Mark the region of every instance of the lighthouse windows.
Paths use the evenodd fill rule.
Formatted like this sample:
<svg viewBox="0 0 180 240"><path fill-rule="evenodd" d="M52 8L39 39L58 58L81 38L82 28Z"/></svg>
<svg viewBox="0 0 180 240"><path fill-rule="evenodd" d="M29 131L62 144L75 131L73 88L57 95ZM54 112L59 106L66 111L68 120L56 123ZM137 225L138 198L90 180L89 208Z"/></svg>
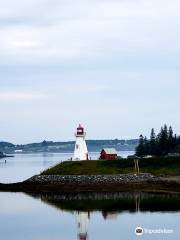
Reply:
<svg viewBox="0 0 180 240"><path fill-rule="evenodd" d="M84 133L83 129L78 129L77 132L77 134L82 135Z"/></svg>
<svg viewBox="0 0 180 240"><path fill-rule="evenodd" d="M78 143L77 145L76 143L76 149L80 148L79 147Z"/></svg>

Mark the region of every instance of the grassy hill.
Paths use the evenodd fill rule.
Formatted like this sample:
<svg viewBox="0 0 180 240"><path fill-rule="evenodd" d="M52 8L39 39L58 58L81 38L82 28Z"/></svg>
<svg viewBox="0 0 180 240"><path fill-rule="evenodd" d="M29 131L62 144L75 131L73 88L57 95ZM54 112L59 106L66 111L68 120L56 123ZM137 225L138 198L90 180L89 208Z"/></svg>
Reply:
<svg viewBox="0 0 180 240"><path fill-rule="evenodd" d="M68 161L60 163L53 167L48 169L41 173L43 175L96 175L101 174L99 175L112 174L117 174L134 173L134 160L132 159L121 159L123 160L107 161L100 160L84 161ZM180 175L180 158L178 157L153 157L155 158L147 159L139 159L139 162L140 172L147 173L151 173L157 175L161 174L170 175Z"/></svg>

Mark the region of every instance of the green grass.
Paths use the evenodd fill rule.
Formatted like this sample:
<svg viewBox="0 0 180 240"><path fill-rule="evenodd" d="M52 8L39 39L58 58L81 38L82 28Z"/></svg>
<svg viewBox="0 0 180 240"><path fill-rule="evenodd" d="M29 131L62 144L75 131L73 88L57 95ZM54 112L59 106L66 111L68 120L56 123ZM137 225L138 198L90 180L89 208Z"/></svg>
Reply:
<svg viewBox="0 0 180 240"><path fill-rule="evenodd" d="M101 174L99 175L113 174L134 173L134 160L130 159L123 159L121 160L110 161L104 160L79 161L68 161L60 163L53 167L48 169L41 173L43 175L94 175ZM176 175L180 174L180 158L178 157L167 157L169 158L161 157L153 157L155 158L147 159L139 159L140 172L146 173L145 172L151 173L157 175L161 174L172 175Z"/></svg>

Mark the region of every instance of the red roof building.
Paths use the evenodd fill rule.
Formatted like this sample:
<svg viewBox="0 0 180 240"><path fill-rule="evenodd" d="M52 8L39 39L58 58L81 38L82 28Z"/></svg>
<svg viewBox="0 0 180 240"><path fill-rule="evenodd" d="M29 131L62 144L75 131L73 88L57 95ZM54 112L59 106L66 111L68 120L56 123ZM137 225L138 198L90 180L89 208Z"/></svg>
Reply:
<svg viewBox="0 0 180 240"><path fill-rule="evenodd" d="M100 159L103 160L117 160L117 155L118 157L116 149L112 148L106 148L102 150L100 155Z"/></svg>

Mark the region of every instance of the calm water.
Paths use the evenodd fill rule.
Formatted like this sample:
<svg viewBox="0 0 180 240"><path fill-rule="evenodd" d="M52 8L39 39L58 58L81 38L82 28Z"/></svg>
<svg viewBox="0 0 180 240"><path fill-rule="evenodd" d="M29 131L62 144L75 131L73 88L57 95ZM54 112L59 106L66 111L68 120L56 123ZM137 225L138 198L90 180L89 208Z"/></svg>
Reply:
<svg viewBox="0 0 180 240"><path fill-rule="evenodd" d="M83 240L112 240L116 239L131 240L136 239L149 240L180 240L180 196L143 194L141 193L132 194L128 193L104 194L71 194L65 195L49 194L33 195L21 193L12 193L0 192L0 240L76 240L74 239ZM72 157L72 154L27 154L25 155L16 155L15 158L8 158L5 165L4 159L0 161L0 182L11 182L23 180L59 162ZM171 232L168 234L148 234L146 233L139 237L135 236L135 228L140 226L145 230L167 229ZM124 152L124 156L133 154L129 152ZM91 154L91 158L95 158L98 154Z"/></svg>
<svg viewBox="0 0 180 240"><path fill-rule="evenodd" d="M50 195L32 196L21 193L0 193L0 239L5 240L72 240L79 239L99 240L120 239L127 240L131 239L172 240L180 240L180 230L179 226L180 220L180 197L162 196L154 197L146 195L147 196L120 194L123 196L89 196L84 199L80 196L66 196ZM140 237L135 236L134 230L138 226L148 229L162 229L171 230L170 234L145 234Z"/></svg>
<svg viewBox="0 0 180 240"><path fill-rule="evenodd" d="M69 153L41 153L37 154L15 154L15 158L6 158L6 162L5 164L5 159L0 159L0 181L1 183L16 182L27 179L28 178L36 174L38 174L43 170L48 168L62 161L64 161L71 158L73 154ZM119 155L123 156L121 157L126 157L127 155L131 155L134 153L132 152L124 151L126 152L120 152ZM97 159L99 155L99 153L91 153L90 155L91 159Z"/></svg>

